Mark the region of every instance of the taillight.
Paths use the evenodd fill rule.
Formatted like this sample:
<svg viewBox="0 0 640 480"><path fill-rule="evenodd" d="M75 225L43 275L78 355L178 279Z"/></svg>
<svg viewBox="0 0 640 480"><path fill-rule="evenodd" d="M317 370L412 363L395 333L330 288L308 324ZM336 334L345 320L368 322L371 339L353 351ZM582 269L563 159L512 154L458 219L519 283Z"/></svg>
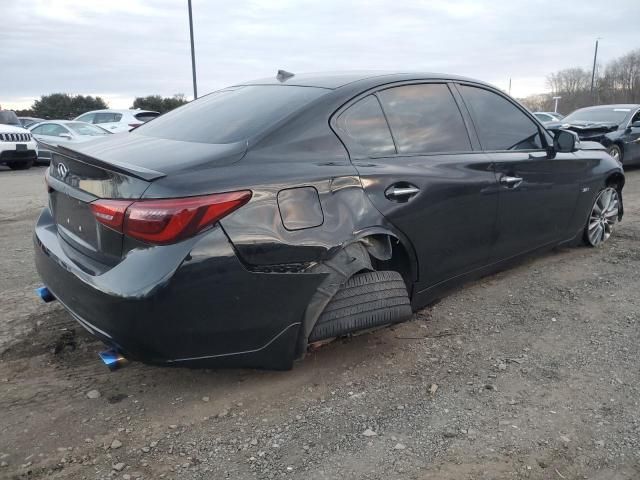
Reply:
<svg viewBox="0 0 640 480"><path fill-rule="evenodd" d="M252 191L240 191L193 197L172 199L144 200L134 202L121 200L98 200L90 204L91 208L97 221L128 236L153 244L170 244L192 236L208 228L227 215L248 202L252 195Z"/></svg>

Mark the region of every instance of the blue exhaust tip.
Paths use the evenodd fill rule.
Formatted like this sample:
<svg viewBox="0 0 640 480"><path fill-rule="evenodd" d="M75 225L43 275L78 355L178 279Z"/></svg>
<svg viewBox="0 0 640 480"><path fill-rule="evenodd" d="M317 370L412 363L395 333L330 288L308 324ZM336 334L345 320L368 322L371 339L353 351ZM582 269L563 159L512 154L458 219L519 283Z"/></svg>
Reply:
<svg viewBox="0 0 640 480"><path fill-rule="evenodd" d="M36 294L46 303L52 302L52 301L56 300L56 298L46 286L43 286L36 289L35 290Z"/></svg>
<svg viewBox="0 0 640 480"><path fill-rule="evenodd" d="M111 349L100 352L99 355L104 364L112 371L117 369L127 364L128 362L127 360L121 353L114 349Z"/></svg>

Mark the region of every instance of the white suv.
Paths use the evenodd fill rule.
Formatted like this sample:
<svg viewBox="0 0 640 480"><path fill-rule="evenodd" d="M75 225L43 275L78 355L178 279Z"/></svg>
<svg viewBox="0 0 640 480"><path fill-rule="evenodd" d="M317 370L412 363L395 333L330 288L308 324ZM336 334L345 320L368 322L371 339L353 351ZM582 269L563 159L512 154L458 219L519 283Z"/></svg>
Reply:
<svg viewBox="0 0 640 480"><path fill-rule="evenodd" d="M125 132L129 131L158 116L159 112L142 110L116 110L108 109L106 110L99 110L88 112L77 117L73 120L95 124L113 133Z"/></svg>
<svg viewBox="0 0 640 480"><path fill-rule="evenodd" d="M0 110L0 164L5 164L11 169L16 170L29 169L37 159L37 145L30 132L22 127L18 118L13 111Z"/></svg>

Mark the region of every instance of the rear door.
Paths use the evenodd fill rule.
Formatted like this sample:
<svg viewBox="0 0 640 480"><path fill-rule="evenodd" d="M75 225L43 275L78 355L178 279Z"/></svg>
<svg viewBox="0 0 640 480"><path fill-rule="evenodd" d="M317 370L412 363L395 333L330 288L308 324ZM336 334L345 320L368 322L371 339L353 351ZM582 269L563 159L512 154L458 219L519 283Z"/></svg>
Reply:
<svg viewBox="0 0 640 480"><path fill-rule="evenodd" d="M493 260L505 259L534 249L550 243L566 239L571 219L578 199L580 182L588 167L587 162L578 158L572 153L559 153L553 158L548 157L546 149L548 139L538 124L518 106L506 97L493 90L475 85L462 84L458 87L470 114L481 144L494 166L499 186L499 211L497 227L498 236L492 255Z"/></svg>
<svg viewBox="0 0 640 480"><path fill-rule="evenodd" d="M497 191L495 175L485 154L474 150L462 115L447 83L421 83L386 88L357 100L335 118L334 127L347 146L370 200L394 225L410 239L418 256L419 268L418 291L485 264L489 255L497 209Z"/></svg>

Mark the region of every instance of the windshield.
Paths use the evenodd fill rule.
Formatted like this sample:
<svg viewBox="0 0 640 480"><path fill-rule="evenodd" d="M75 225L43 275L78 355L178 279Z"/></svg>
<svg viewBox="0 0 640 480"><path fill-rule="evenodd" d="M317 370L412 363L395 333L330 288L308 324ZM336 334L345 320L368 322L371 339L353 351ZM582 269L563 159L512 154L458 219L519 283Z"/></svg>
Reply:
<svg viewBox="0 0 640 480"><path fill-rule="evenodd" d="M152 121L137 128L131 133L154 137L192 142L219 144L234 143L251 137L328 92L323 88L274 85L259 85L255 86L241 86L228 88L212 93L156 118Z"/></svg>
<svg viewBox="0 0 640 480"><path fill-rule="evenodd" d="M10 125L14 125L19 127L23 127L22 126L15 112L11 111L0 111L0 124Z"/></svg>
<svg viewBox="0 0 640 480"><path fill-rule="evenodd" d="M72 122L65 125L76 133L80 135L87 136L98 136L103 135L111 133L99 127L89 124L81 122Z"/></svg>
<svg viewBox="0 0 640 480"><path fill-rule="evenodd" d="M562 121L567 123L576 122L591 122L614 123L619 124L623 122L632 109L626 108L587 108L583 109L577 110L565 117Z"/></svg>

